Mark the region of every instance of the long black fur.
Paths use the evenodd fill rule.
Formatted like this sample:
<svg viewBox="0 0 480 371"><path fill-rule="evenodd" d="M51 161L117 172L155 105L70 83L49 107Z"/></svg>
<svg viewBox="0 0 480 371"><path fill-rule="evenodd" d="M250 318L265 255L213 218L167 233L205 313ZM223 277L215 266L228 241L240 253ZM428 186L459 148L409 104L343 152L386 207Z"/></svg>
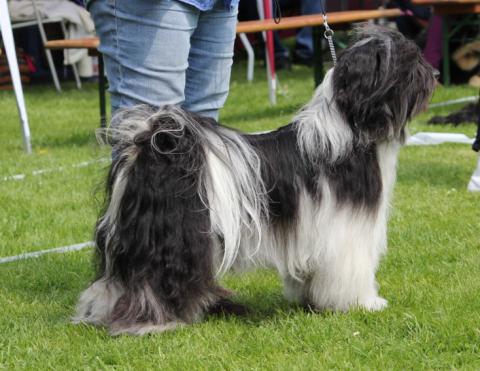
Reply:
<svg viewBox="0 0 480 371"><path fill-rule="evenodd" d="M411 116L419 102L426 100L431 91L431 87L425 82L430 80L433 70L422 57L417 46L397 32L382 27L380 35L377 27L369 40L368 35L361 34L363 45L345 49L340 55L334 71L334 97L339 109L343 114L355 136L361 140L374 141L384 140L399 135L405 139L405 123L410 120ZM413 89L421 94L410 96L407 102L397 99ZM412 68L413 63L417 63L424 68ZM365 73L372 70L376 73ZM396 58L389 58L393 54ZM400 133L394 132L400 129Z"/></svg>
<svg viewBox="0 0 480 371"><path fill-rule="evenodd" d="M191 321L191 303L197 303L203 299L207 305L215 289L211 240L208 233L210 229L209 211L203 203L198 192L199 180L205 161L205 155L202 145L186 127L180 139L167 133L153 136L156 131L178 123L170 122L154 122L151 126L151 132L145 132L134 138L137 152L136 160L125 175L128 180L122 199L118 218L115 222L117 228L108 248L110 255L112 270L109 274L111 278L119 280L126 291L116 304L113 314L113 322L147 322L153 319L153 308L140 308L138 294L148 286L165 309L165 320ZM110 202L113 183L126 163L126 157L121 156L113 166L108 179L107 202ZM99 230L96 234L102 276L106 268L106 256L105 231ZM156 140L151 143L152 136ZM152 143L157 149L153 150Z"/></svg>
<svg viewBox="0 0 480 371"><path fill-rule="evenodd" d="M296 123L292 123L272 132L256 135L247 135L246 137L262 159L262 177L268 193L270 221L280 226L291 225L298 213L301 190L306 189L313 200L320 203L322 195L318 186L320 179L327 179L335 193L336 199L356 208L371 209L376 209L382 190L381 176L377 158L375 144L352 149L350 155L333 166L325 160L319 163L304 161L301 155L297 140L297 133L298 127Z"/></svg>

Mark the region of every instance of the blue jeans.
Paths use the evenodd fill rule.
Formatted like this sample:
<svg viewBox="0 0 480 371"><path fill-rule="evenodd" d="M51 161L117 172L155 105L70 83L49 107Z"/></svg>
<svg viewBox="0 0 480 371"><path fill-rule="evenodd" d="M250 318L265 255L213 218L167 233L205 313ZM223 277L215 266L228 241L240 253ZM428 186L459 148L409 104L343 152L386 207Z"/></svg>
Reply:
<svg viewBox="0 0 480 371"><path fill-rule="evenodd" d="M111 98L112 111L142 103L157 106L168 104L180 105L186 109L214 119L218 119L218 110L223 106L228 94L233 53L233 47L236 34L237 8L232 11L226 10L223 0L217 0L213 10L203 12L192 6L176 0L94 0L88 5L101 42L99 50L104 57Z"/></svg>

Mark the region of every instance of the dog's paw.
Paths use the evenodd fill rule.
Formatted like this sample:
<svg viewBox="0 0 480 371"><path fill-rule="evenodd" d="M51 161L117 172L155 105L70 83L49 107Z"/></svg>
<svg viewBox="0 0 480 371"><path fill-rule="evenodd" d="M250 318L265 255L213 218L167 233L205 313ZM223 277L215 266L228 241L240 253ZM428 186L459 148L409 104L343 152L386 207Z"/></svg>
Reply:
<svg viewBox="0 0 480 371"><path fill-rule="evenodd" d="M359 307L363 308L368 311L380 311L384 309L388 306L388 301L385 299L381 297L373 297L359 303Z"/></svg>

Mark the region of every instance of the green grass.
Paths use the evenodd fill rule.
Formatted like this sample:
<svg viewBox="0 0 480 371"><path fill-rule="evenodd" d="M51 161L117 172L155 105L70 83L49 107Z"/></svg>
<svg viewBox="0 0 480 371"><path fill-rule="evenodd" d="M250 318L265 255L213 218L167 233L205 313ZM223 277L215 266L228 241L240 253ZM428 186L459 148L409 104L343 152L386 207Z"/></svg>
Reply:
<svg viewBox="0 0 480 371"><path fill-rule="evenodd" d="M274 272L262 270L238 276L227 275L224 284L237 292L237 300L248 305L252 311L246 318L211 317L202 323L173 332L144 337L109 337L103 329L70 325L69 320L78 295L92 277L91 254L89 250L0 265L0 369L150 369L181 370L227 369L306 370L329 369L480 369L480 244L478 236L480 215L480 195L465 192L477 158L467 145L450 145L404 148L401 152L398 177L389 229L389 250L378 271L381 294L389 300L390 307L382 313L353 312L346 314L315 314L290 305L282 297L280 284ZM34 155L23 154L13 93L0 93L1 134L0 142L0 257L82 242L90 240L98 208L105 163L98 163L82 168L72 168L67 165L109 157L109 150L95 145L94 132L98 124L97 86L88 84L80 91L68 87L60 96L50 87L28 87L26 97L32 132ZM251 131L271 129L285 122L311 97L313 85L311 71L302 67L280 74L281 89L276 108L269 105L263 69L257 68L257 80L251 85L245 81L245 66L239 63L235 68L229 100L222 114L222 121L231 126ZM429 127L424 123L433 113L446 113L459 107L454 106L427 112L413 121L410 131L452 131L474 136L475 125ZM433 100L437 101L477 94L469 87L438 88ZM65 171L32 176L34 170L65 166ZM28 174L23 181L1 179L19 173Z"/></svg>

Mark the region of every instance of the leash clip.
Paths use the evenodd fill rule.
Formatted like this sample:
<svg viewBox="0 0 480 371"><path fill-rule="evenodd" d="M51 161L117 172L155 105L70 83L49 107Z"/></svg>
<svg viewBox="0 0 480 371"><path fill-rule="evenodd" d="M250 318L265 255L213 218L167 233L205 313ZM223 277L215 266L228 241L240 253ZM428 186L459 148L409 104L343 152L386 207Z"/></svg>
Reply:
<svg viewBox="0 0 480 371"><path fill-rule="evenodd" d="M327 40L332 58L334 65L336 65L337 59L334 45L333 40L334 32L330 27L328 24L328 18L327 16L324 12L323 14L324 26L325 30L324 32L324 36Z"/></svg>

